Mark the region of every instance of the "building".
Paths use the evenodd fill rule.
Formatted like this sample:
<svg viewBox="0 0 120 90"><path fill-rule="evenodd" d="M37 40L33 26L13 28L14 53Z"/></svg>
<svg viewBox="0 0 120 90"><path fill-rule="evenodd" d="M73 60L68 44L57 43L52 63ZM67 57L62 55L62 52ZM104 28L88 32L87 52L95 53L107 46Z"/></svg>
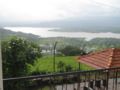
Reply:
<svg viewBox="0 0 120 90"><path fill-rule="evenodd" d="M87 55L81 56L78 57L78 62L86 64L97 69L110 68L116 67L120 67L120 49L115 48L111 48L106 50L105 50L93 53L91 53Z"/></svg>

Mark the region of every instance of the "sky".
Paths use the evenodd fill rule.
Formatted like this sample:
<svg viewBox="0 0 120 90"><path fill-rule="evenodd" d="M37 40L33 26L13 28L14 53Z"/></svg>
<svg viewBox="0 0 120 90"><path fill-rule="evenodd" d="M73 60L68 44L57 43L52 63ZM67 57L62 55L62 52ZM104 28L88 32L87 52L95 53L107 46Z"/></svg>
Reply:
<svg viewBox="0 0 120 90"><path fill-rule="evenodd" d="M39 22L47 21L51 21L62 20L72 18L76 18L83 19L93 17L106 17L104 16L111 17L116 17L120 16L120 0L0 0L0 22L6 22L27 21L41 21Z"/></svg>

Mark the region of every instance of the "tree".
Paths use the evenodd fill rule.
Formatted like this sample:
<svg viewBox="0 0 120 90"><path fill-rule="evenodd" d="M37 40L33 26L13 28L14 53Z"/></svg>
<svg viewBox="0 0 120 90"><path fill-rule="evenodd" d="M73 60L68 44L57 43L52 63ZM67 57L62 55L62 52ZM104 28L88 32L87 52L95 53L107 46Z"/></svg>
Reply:
<svg viewBox="0 0 120 90"><path fill-rule="evenodd" d="M73 46L68 46L64 47L64 48L59 50L59 52L63 53L64 55L69 56L82 55L86 54L86 52L85 51Z"/></svg>
<svg viewBox="0 0 120 90"><path fill-rule="evenodd" d="M27 64L33 64L34 60L39 57L41 57L41 50L39 46L33 43L23 39L15 37L14 37L8 41L2 41L2 51L3 67L3 74L4 78L12 77L16 77L23 76L27 75ZM11 85L5 84L9 86L6 87L10 89L8 90L12 90L12 87L10 86L14 86L16 85L12 85L16 83L15 82L13 83L8 83ZM16 90L19 90L20 87L18 87L18 85L15 86L17 87ZM5 90L7 90L6 88Z"/></svg>

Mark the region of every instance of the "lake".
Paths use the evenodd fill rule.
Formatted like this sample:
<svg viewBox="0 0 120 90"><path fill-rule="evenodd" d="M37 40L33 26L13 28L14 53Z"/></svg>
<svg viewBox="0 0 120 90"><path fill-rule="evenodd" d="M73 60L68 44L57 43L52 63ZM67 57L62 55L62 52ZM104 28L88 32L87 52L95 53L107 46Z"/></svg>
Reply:
<svg viewBox="0 0 120 90"><path fill-rule="evenodd" d="M94 38L115 38L120 39L120 33L105 32L98 33L86 32L66 32L54 31L60 28L50 28L36 27L4 27L4 29L8 29L12 31L18 32L31 33L37 35L41 36L39 37L45 37L43 38L48 37L64 37L79 38L86 38L86 40L90 40Z"/></svg>

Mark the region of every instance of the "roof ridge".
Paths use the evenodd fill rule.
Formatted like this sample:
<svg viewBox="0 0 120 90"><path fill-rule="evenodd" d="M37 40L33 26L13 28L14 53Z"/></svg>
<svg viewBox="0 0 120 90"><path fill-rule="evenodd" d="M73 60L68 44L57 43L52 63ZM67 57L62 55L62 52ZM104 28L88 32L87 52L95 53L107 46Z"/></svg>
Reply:
<svg viewBox="0 0 120 90"><path fill-rule="evenodd" d="M112 64L114 61L114 54L116 49L117 51L117 48L111 48L112 51L110 56L108 65L109 67L113 65Z"/></svg>
<svg viewBox="0 0 120 90"><path fill-rule="evenodd" d="M113 59L115 48L110 48L111 52L110 57L109 55L108 67L110 67L112 65Z"/></svg>
<svg viewBox="0 0 120 90"><path fill-rule="evenodd" d="M114 54L115 48L111 48L112 51L110 56L112 57Z"/></svg>
<svg viewBox="0 0 120 90"><path fill-rule="evenodd" d="M108 49L102 50L90 53L87 55L81 56L84 57L94 55L99 54L103 52L105 52L112 49L113 50L116 48L110 48Z"/></svg>

